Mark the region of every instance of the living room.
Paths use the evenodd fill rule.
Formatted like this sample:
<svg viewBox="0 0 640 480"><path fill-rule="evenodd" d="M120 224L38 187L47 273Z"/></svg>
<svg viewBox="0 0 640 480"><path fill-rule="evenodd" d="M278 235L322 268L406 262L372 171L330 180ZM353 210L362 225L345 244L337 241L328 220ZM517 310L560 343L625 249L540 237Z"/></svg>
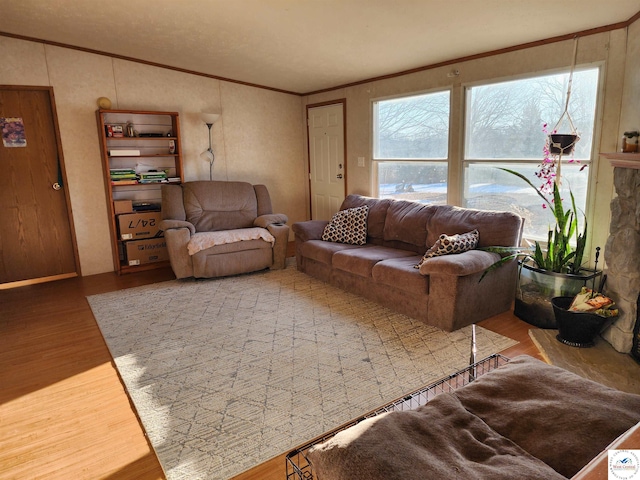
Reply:
<svg viewBox="0 0 640 480"><path fill-rule="evenodd" d="M434 66L362 82L336 82L331 87L296 90L233 81L164 67L161 62L136 62L131 58L44 40L33 34L0 27L0 49L5 60L0 68L0 85L45 85L54 88L83 292L65 303L65 312L80 322L78 329L71 322L62 327L71 338L81 339L91 321L86 319L86 306L72 306L84 296L173 278L170 271L147 273L135 278L113 276L112 250L94 110L99 96L111 98L113 108L180 111L186 181L209 179L209 164L200 158L208 143L207 129L200 119L201 112L221 111L221 119L212 130L215 151L214 180L243 180L268 185L275 211L287 213L289 225L310 218L306 107L343 100L346 106L346 193L375 195L374 166L371 156L371 102L377 99L451 87L451 158L459 158L462 146L464 114L462 107L465 86L570 68L574 34L578 34L577 64L602 66L595 152L614 152L620 149L621 132L640 126L640 114L635 107L640 96L640 70L635 60L640 49L640 8L617 24L583 31L572 29L560 38L547 38L521 46L493 50L490 55L455 57ZM591 251L598 245L605 246L609 237L610 201L615 196L613 168L604 156L595 154L589 172L592 191L588 205ZM42 324L60 292L53 283L37 293L42 296L34 303L31 288L17 293L3 316L5 326L10 319L23 322L25 329L32 316L40 316ZM96 369L111 361L98 335L88 333L92 347L103 352L90 361ZM118 474L110 466L111 478L143 478L135 466L123 464ZM45 383L52 384L89 368L86 363L75 371L48 372L51 376ZM457 205L463 200L460 182L450 181L449 197ZM535 352L526 334L521 337L520 351ZM134 425L140 451L146 449L144 438ZM459 163L451 162L452 174L461 177ZM16 477L31 476L28 470L17 470ZM502 327L502 334L509 336L510 327ZM25 453L26 457L42 455L42 452ZM358 157L364 157L364 166L358 166ZM47 339L46 324L40 334Z"/></svg>

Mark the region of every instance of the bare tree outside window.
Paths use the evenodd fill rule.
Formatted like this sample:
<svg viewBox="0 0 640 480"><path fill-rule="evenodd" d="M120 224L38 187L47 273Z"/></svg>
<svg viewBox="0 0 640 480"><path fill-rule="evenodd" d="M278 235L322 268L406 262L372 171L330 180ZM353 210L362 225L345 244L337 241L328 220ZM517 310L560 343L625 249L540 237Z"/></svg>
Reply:
<svg viewBox="0 0 640 480"><path fill-rule="evenodd" d="M447 164L449 135L450 91L445 91L395 99L374 102L374 157L376 161L378 177L378 195L382 198L398 198L428 203L447 203Z"/></svg>
<svg viewBox="0 0 640 480"><path fill-rule="evenodd" d="M464 206L489 210L510 210L525 217L525 237L540 240L546 239L549 224L553 223L552 215L542 208L541 201L535 192L520 179L496 168L501 167L519 171L537 185L536 171L543 158L543 149L547 132L551 133L564 110L569 72L467 88L466 130L464 164ZM569 111L580 137L573 154L562 158L563 183L560 190L567 199L569 186L575 196L578 208L585 211L589 173L581 168L591 162L599 70L593 68L574 71ZM568 125L559 125L559 130L565 129L563 133L568 133Z"/></svg>

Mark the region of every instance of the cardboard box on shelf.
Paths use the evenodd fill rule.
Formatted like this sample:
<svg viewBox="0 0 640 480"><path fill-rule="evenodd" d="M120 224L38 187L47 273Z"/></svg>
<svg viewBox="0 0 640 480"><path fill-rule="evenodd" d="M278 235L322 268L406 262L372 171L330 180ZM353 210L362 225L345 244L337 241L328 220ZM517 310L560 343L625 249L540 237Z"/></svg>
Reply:
<svg viewBox="0 0 640 480"><path fill-rule="evenodd" d="M127 264L130 266L134 266L163 261L167 261L169 259L166 244L166 240L163 238L154 238L150 239L129 241L125 243Z"/></svg>
<svg viewBox="0 0 640 480"><path fill-rule="evenodd" d="M133 212L133 204L132 200L114 200L114 210L115 214L129 213Z"/></svg>
<svg viewBox="0 0 640 480"><path fill-rule="evenodd" d="M134 240L158 237L162 235L162 232L159 228L159 224L162 219L161 211L153 211L151 212L146 212L123 214L118 215L118 228L121 240Z"/></svg>

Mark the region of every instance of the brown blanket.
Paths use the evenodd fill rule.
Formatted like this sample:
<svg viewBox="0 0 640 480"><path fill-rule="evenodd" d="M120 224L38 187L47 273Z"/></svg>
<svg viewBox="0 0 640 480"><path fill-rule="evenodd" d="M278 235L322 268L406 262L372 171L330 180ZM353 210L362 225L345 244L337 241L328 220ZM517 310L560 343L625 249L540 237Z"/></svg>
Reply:
<svg viewBox="0 0 640 480"><path fill-rule="evenodd" d="M526 356L522 356L451 394L442 394L415 411L393 412L372 418L346 430L307 452L316 480L348 480L475 479L560 479L572 476L619 435L640 421L640 396L619 392Z"/></svg>
<svg viewBox="0 0 640 480"><path fill-rule="evenodd" d="M586 379L560 368L552 366L528 356L518 356L506 365L481 377L471 384L456 391L456 395L467 410L481 418L498 433L508 438L567 477L571 477L620 435L640 421L640 396L621 392Z"/></svg>

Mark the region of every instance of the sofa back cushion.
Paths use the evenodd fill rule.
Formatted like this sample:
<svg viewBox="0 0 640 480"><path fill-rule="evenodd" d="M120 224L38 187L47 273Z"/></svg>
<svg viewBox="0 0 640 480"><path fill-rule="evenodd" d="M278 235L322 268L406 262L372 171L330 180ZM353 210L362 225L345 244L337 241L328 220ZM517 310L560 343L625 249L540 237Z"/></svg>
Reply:
<svg viewBox="0 0 640 480"><path fill-rule="evenodd" d="M367 222L367 242L380 245L383 239L383 232L387 210L392 202L390 199L379 199L352 194L346 197L339 210L344 210L365 205L369 207Z"/></svg>
<svg viewBox="0 0 640 480"><path fill-rule="evenodd" d="M427 225L428 221L435 212L437 207L433 205L426 205L409 201L395 200L388 208L384 226L383 235L385 246L413 251L423 255L426 249L427 233Z"/></svg>
<svg viewBox="0 0 640 480"><path fill-rule="evenodd" d="M257 202L254 187L249 183L241 182L208 181L195 181L182 184L184 207L187 221L191 222L198 232L227 230L252 227L254 220L257 216Z"/></svg>
<svg viewBox="0 0 640 480"><path fill-rule="evenodd" d="M518 215L508 212L485 211L463 208L447 205L438 205L431 216L429 216L426 226L427 234L426 245L430 247L436 242L441 234L451 235L465 233L477 229L479 233L479 240L478 247L495 246L519 246L522 237L523 219Z"/></svg>

